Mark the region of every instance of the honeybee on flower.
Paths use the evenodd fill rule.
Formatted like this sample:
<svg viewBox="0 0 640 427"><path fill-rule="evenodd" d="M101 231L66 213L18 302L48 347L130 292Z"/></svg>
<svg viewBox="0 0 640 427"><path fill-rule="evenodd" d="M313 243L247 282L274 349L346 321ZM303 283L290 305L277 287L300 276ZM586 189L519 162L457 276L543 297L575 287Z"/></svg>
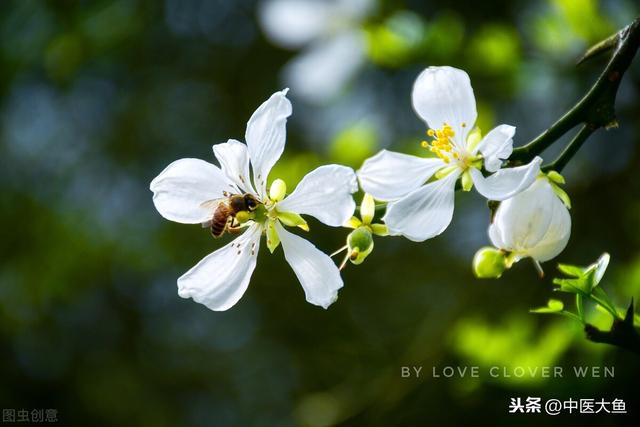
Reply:
<svg viewBox="0 0 640 427"><path fill-rule="evenodd" d="M310 215L327 225L337 227L348 221L356 208L352 195L358 188L354 171L350 168L338 165L326 165L313 170L304 177L291 194L287 194L286 184L280 179L275 179L267 189L270 171L281 155L285 146L287 118L292 114L292 106L284 90L274 94L257 109L248 122L244 143L234 140L214 145L213 150L220 167L199 159L181 159L172 163L153 180L150 185L156 210L166 219L187 224L215 225L215 232L221 234L225 231L242 232L236 239L205 257L194 267L178 279L178 294L184 298L191 298L213 310L220 311L229 309L243 296L255 268L262 235L266 235L267 248L272 252L281 244L287 261L291 266L303 288L308 302L326 308L336 300L338 291L344 285L338 269L329 257L308 241L288 231L285 227L296 227L308 231L308 225L301 215ZM224 215L217 213L222 198L225 207L232 197L237 205L224 209Z"/></svg>

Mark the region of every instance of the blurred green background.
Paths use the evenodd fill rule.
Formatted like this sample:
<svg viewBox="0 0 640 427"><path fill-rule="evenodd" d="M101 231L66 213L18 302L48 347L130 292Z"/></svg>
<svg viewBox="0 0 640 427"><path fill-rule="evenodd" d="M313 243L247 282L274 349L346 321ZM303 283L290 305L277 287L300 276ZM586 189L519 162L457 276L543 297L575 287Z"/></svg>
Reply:
<svg viewBox="0 0 640 427"><path fill-rule="evenodd" d="M317 165L335 161L357 167L380 148L416 153L425 127L411 110L410 91L414 78L427 65L454 65L469 72L477 98L482 130L503 122L517 126L516 145L538 134L584 93L604 65L604 57L575 68L575 60L585 48L630 22L640 11L635 1L558 0L540 1L378 1L357 17L342 20L319 40L291 48L275 42L259 18L263 5L253 0L21 1L0 2L0 213L3 226L0 277L0 407L5 408L56 408L62 425L213 426L413 426L427 423L457 425L483 417L497 421L506 416L509 397L578 398L625 398L631 412L639 412L637 392L640 365L633 355L585 341L579 326L569 320L527 314L530 307L546 304L555 263L546 263L547 277L541 282L529 262L521 262L498 281L475 281L470 268L473 253L487 242L488 211L483 200L474 194L457 195L454 223L442 236L419 245L400 238L377 238L375 250L362 266L347 266L339 299L327 312L309 304L279 249L272 257L264 247L247 293L233 309L219 314L177 295L176 278L221 244L200 228L167 222L155 211L147 185L170 161L187 156L213 160L211 146L230 138L242 139L247 118L271 93L290 85L293 108L285 154L272 177L281 176L291 185ZM640 62L638 58L623 80L618 99L619 129L597 132L565 171L572 202L573 237L558 261L586 265L608 250L613 261L602 284L621 306L640 296L640 120ZM364 39L359 60L338 79L339 62L323 56L324 81L341 83L329 98L315 99L311 82L297 90L287 66L327 39L348 30ZM563 366L616 365L616 379L460 379L430 378L431 366ZM328 254L343 245L348 231L312 222L309 238ZM425 378L401 379L401 366L422 365ZM542 419L519 417L520 424L538 424ZM600 425L615 425L616 417L598 420ZM544 155L552 161L557 148Z"/></svg>

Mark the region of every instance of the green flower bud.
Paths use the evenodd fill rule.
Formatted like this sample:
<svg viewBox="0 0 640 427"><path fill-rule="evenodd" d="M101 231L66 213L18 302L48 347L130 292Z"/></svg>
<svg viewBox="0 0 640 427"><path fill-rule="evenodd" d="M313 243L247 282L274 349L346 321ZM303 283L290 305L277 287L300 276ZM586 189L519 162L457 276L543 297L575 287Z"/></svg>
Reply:
<svg viewBox="0 0 640 427"><path fill-rule="evenodd" d="M477 251L473 260L473 269L474 275L478 278L499 278L508 267L505 253L502 251L493 247L484 247Z"/></svg>
<svg viewBox="0 0 640 427"><path fill-rule="evenodd" d="M281 179L275 179L271 185L269 192L269 197L272 201L277 202L283 200L286 194L286 183Z"/></svg>
<svg viewBox="0 0 640 427"><path fill-rule="evenodd" d="M350 261L356 265L361 264L364 260L372 251L374 246L372 234L368 227L359 227L349 234L347 241L348 252Z"/></svg>

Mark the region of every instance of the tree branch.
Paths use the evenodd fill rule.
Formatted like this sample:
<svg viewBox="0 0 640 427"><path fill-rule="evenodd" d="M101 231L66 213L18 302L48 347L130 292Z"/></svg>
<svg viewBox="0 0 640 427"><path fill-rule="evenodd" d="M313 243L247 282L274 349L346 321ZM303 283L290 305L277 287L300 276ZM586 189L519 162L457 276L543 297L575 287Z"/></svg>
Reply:
<svg viewBox="0 0 640 427"><path fill-rule="evenodd" d="M613 35L590 48L578 62L578 64L610 49L614 49L611 59L598 79L586 95L550 127L537 137L523 146L514 149L506 166L515 166L527 163L555 142L570 130L581 123L585 124L562 153L555 161L543 167L544 171L555 170L560 172L578 151L591 134L601 127L609 128L617 125L615 114L615 100L620 83L622 77L630 65L640 45L640 16L629 25ZM386 203L376 205L375 210L377 214L386 209ZM459 181L456 185L456 191L461 188Z"/></svg>
<svg viewBox="0 0 640 427"><path fill-rule="evenodd" d="M633 298L623 319L615 318L611 328L608 332L601 330L590 324L586 324L584 329L588 340L598 343L604 343L623 348L640 355L640 335L634 326L634 304Z"/></svg>
<svg viewBox="0 0 640 427"><path fill-rule="evenodd" d="M567 146L565 149L555 161L543 167L542 169L545 173L552 170L560 172L579 150L583 144L597 128L592 125L585 124Z"/></svg>
<svg viewBox="0 0 640 427"><path fill-rule="evenodd" d="M640 17L614 35L594 46L587 52L580 62L610 48L615 44L615 48L611 58L605 69L587 94L550 127L537 137L523 146L515 148L507 165L512 166L527 163L550 146L571 129L581 123L592 129L587 137L597 129L603 127L608 128L617 125L615 114L615 99L622 77L630 65L640 45ZM580 137L581 131L576 137Z"/></svg>

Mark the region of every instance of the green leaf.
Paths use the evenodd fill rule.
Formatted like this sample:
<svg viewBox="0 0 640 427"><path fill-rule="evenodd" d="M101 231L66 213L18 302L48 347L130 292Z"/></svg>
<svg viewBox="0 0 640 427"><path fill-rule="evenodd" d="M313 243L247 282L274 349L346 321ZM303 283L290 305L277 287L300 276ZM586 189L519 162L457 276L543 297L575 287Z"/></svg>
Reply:
<svg viewBox="0 0 640 427"><path fill-rule="evenodd" d="M558 270L567 276L574 277L576 278L580 277L585 273L585 269L577 266L566 264L558 264Z"/></svg>
<svg viewBox="0 0 640 427"><path fill-rule="evenodd" d="M565 279L555 278L552 282L560 287L555 290L563 292L588 295L590 292L590 287L588 282L586 278Z"/></svg>
<svg viewBox="0 0 640 427"><path fill-rule="evenodd" d="M573 265L559 264L558 269L563 273L571 278L554 278L553 283L559 287L554 290L558 291L576 294L576 299L577 317L584 323L583 298L587 298L596 304L597 308L609 312L616 319L621 318L616 307L603 289L598 286L603 277L609 263L610 257L608 253L604 253L596 262L584 268L578 267Z"/></svg>
<svg viewBox="0 0 640 427"><path fill-rule="evenodd" d="M530 313L541 314L556 314L564 316L570 318L579 322L584 323L583 319L570 311L564 310L564 305L562 301L554 299L550 299L545 307L541 307L529 310Z"/></svg>
<svg viewBox="0 0 640 427"><path fill-rule="evenodd" d="M565 275L571 277L566 279L560 278L553 279L553 283L560 287L559 291L574 293L582 293L586 296L592 293L601 280L608 265L610 259L609 254L605 253L596 262L585 268L567 264L558 264L558 270Z"/></svg>
<svg viewBox="0 0 640 427"><path fill-rule="evenodd" d="M532 313L558 313L563 311L564 305L562 301L555 299L550 299L545 307L541 307L529 310Z"/></svg>
<svg viewBox="0 0 640 427"><path fill-rule="evenodd" d="M596 302L611 313L614 318L618 317L617 310L616 306L613 303L606 292L600 287L598 287L592 290L592 296L595 301Z"/></svg>

